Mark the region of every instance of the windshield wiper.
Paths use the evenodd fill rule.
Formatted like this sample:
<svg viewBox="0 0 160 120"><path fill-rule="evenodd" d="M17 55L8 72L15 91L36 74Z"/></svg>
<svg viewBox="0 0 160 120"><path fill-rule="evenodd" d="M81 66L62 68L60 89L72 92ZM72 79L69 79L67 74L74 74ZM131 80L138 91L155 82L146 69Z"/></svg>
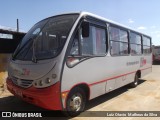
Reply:
<svg viewBox="0 0 160 120"><path fill-rule="evenodd" d="M12 56L12 59L15 60L15 59L18 55L23 53L27 48L28 50L30 46L28 44L29 44L32 42L33 38L30 38L23 46L18 49L16 53ZM27 45L29 46L27 47L26 48ZM22 50L22 51L21 52L21 50Z"/></svg>

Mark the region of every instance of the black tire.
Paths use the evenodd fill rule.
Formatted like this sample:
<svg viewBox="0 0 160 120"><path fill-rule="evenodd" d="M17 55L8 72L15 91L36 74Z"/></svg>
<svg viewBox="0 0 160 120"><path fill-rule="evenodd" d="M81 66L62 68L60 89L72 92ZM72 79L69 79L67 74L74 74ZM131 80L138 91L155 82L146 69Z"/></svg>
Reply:
<svg viewBox="0 0 160 120"><path fill-rule="evenodd" d="M66 107L65 115L70 116L68 117L73 117L79 115L82 111L83 113L86 103L86 95L83 89L82 89L78 87L77 87L72 90L71 91L68 96L67 98ZM74 104L75 102L75 106Z"/></svg>
<svg viewBox="0 0 160 120"><path fill-rule="evenodd" d="M135 81L131 83L130 86L134 88L137 87L137 86L139 82L139 78L137 74L136 73L134 80Z"/></svg>

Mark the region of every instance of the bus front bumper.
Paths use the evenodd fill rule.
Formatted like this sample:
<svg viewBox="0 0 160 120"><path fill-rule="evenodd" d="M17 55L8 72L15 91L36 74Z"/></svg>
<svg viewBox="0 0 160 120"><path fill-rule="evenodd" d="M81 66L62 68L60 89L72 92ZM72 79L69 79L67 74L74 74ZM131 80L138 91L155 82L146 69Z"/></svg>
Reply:
<svg viewBox="0 0 160 120"><path fill-rule="evenodd" d="M40 89L33 87L32 87L25 89L17 86L12 82L13 81L7 78L7 88L11 93L25 101L38 106L49 110L62 110L62 108L60 96L61 95L60 92L60 82L58 82L55 84L49 87Z"/></svg>

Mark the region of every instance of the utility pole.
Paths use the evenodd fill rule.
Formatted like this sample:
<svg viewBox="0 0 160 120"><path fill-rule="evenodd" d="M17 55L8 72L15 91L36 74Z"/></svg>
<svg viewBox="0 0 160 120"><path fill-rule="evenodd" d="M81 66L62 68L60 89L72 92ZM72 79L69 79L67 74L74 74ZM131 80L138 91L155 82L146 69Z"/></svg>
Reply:
<svg viewBox="0 0 160 120"><path fill-rule="evenodd" d="M17 19L17 32L19 32L19 19Z"/></svg>

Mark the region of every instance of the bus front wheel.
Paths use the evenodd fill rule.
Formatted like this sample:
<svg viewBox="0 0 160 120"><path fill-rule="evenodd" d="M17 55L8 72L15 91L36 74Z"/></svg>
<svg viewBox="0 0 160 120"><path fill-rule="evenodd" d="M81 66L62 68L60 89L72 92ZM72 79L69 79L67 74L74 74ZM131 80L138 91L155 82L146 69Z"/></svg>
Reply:
<svg viewBox="0 0 160 120"><path fill-rule="evenodd" d="M86 102L86 95L84 91L84 90L79 87L77 87L72 90L71 91L68 96L66 104L66 112L65 112L67 116L69 116L73 117L78 115L83 111L84 111L85 106Z"/></svg>

